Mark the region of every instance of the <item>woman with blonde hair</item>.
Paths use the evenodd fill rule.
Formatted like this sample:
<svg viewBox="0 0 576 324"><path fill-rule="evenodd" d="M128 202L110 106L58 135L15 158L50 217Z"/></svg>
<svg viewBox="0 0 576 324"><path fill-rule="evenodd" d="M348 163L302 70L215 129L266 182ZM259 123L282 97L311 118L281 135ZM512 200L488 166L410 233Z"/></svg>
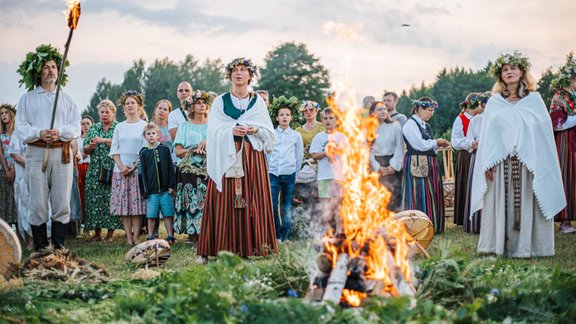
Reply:
<svg viewBox="0 0 576 324"><path fill-rule="evenodd" d="M112 179L112 189L110 203L110 213L121 218L126 235L128 245L138 244L141 242L139 238L141 229L142 220L146 212L146 206L140 192L136 168L139 151L145 143L143 131L148 122L141 119L144 109L143 94L137 91L129 90L120 97L119 104L123 106L123 110L126 120L118 124L114 132L109 155L115 163Z"/></svg>
<svg viewBox="0 0 576 324"><path fill-rule="evenodd" d="M102 100L98 105L98 113L100 122L95 124L90 127L85 136L83 142L83 152L90 155L90 163L86 175L84 187L85 205L84 228L84 233L87 234L94 230L94 235L88 240L93 241L102 241L101 231L103 228L107 229L106 241L112 241L115 229L121 229L122 225L119 219L110 214L111 179L114 162L109 156L110 148L112 144L112 139L115 129L118 124L116 120L116 107L112 101L108 100Z"/></svg>
<svg viewBox="0 0 576 324"><path fill-rule="evenodd" d="M176 155L181 159L178 165L177 185L176 194L174 227L175 233L188 235L187 243L193 244L198 241L201 225L202 215L207 189L207 181L206 156L207 118L211 100L208 93L201 91L196 91L191 98L192 106L188 112L189 119L178 128L174 141Z"/></svg>
<svg viewBox="0 0 576 324"><path fill-rule="evenodd" d="M14 185L15 175L14 160L9 156L8 149L14 130L16 109L13 105L3 104L0 107L0 165L0 218L9 224L18 224L18 218L16 208L16 204L14 196Z"/></svg>
<svg viewBox="0 0 576 324"><path fill-rule="evenodd" d="M546 107L529 72L530 64L527 58L518 52L499 56L493 66L494 76L497 80L493 88L493 95L488 102L484 111L474 171L471 198L472 213L482 208L481 228L478 249L478 253L492 253L511 257L524 258L554 255L554 216L565 207L566 203L550 118Z"/></svg>

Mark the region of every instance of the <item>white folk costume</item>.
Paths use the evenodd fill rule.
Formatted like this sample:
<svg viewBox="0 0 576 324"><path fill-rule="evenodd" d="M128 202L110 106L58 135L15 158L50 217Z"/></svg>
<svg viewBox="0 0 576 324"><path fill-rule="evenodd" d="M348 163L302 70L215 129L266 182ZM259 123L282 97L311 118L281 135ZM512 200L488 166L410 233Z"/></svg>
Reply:
<svg viewBox="0 0 576 324"><path fill-rule="evenodd" d="M70 197L72 188L73 172L72 152L69 143L81 134L80 126L81 118L80 110L69 96L61 91L59 95L54 127L59 130L60 139L51 145L46 172L42 171L46 143L39 138L41 130L50 129L52 110L55 98L55 91L49 92L39 86L21 96L18 106L18 112L16 116L16 128L21 140L28 145L26 152L26 177L29 191L28 204L31 210L30 219L36 249L41 248L47 245L46 230L46 224L50 215L52 222L52 235L56 247L64 243L64 237L59 234L65 235L70 217ZM49 205L52 207L52 211L49 216Z"/></svg>
<svg viewBox="0 0 576 324"><path fill-rule="evenodd" d="M470 153L470 163L468 171L467 181L468 193L466 197L464 209L464 216L463 225L466 232L476 234L480 233L481 217L481 212L480 210L470 215L471 203L471 190L477 151L470 146L468 150ZM478 114L473 117L470 122L466 136L466 138L471 142L480 142L480 133L483 114Z"/></svg>
<svg viewBox="0 0 576 324"><path fill-rule="evenodd" d="M473 142L466 138L469 124L473 116L466 112L457 115L452 127L451 139L452 147L457 153L455 179L454 213L454 223L458 225L463 225L465 216L465 201L468 194L468 187L467 183L470 161L470 155L469 150Z"/></svg>
<svg viewBox="0 0 576 324"><path fill-rule="evenodd" d="M554 216L566 206L565 198L551 122L545 105L539 93L532 92L515 103L511 103L499 94L492 96L486 106L482 123L479 146L475 164L471 197L472 207L471 214L482 208L481 229L477 252L520 257L549 256L554 255ZM488 181L484 173L491 168L495 169L493 181Z"/></svg>
<svg viewBox="0 0 576 324"><path fill-rule="evenodd" d="M371 148L370 159L373 171L377 172L382 167L386 167L390 166L397 172L394 174L380 177L380 182L390 190L392 194L388 206L389 210L399 211L402 198L402 168L404 160L404 141L402 133L402 129L399 122L388 123L384 122L377 129L377 137L372 144Z"/></svg>
<svg viewBox="0 0 576 324"><path fill-rule="evenodd" d="M275 132L264 101L258 95L251 93L246 99L236 98L229 92L216 98L210 110L208 121L207 148L207 172L209 176L206 203L203 211L201 228L197 251L199 256L215 256L219 251L226 250L243 256L266 255L277 250L268 169L264 152L272 152L276 142ZM233 135L233 128L237 125L259 127L259 132L238 138Z"/></svg>
<svg viewBox="0 0 576 324"><path fill-rule="evenodd" d="M404 168L402 186L402 210L413 209L422 211L427 215L434 226L435 233L444 233L445 214L444 203L443 185L436 157L436 153L438 149L437 143L433 138L432 130L429 124L425 122L416 115L413 115L404 125L402 130L407 149L406 156L404 160Z"/></svg>

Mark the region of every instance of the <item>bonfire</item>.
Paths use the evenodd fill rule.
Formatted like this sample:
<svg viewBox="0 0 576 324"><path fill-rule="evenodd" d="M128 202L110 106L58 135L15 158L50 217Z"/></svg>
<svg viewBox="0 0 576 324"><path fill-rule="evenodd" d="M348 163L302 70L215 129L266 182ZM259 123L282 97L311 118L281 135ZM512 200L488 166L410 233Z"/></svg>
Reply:
<svg viewBox="0 0 576 324"><path fill-rule="evenodd" d="M349 306L360 306L363 299L373 295L386 296L415 295L415 281L409 255L411 250L417 243L407 231L404 225L393 217L394 213L386 209L392 193L379 182L380 175L370 169L370 143L375 139L378 122L375 117L361 117L359 110L351 99L337 94L327 100L340 121L337 130L347 136L350 146L343 152L338 152L328 143L326 150L328 155L340 154L343 162L343 172L345 179L341 184L343 191L342 201L339 212L344 232L337 235L331 230L323 236L323 250L317 259L318 271L312 283L311 298L317 301L329 301Z"/></svg>

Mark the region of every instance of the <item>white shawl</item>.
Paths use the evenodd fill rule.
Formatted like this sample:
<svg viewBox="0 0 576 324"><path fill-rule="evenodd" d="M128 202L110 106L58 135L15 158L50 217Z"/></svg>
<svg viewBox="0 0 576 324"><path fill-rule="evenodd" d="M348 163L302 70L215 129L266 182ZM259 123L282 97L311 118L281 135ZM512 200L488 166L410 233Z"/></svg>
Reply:
<svg viewBox="0 0 576 324"><path fill-rule="evenodd" d="M538 205L546 219L551 219L566 206L565 196L556 148L553 135L552 124L545 105L539 93L532 92L514 104L509 102L498 93L490 98L484 111L480 134L480 138L474 171L471 196L472 209L471 214L483 208L483 202L484 196L487 191L487 180L485 176L485 171L505 160L510 154L516 154L518 158L533 175L532 190L536 197Z"/></svg>
<svg viewBox="0 0 576 324"><path fill-rule="evenodd" d="M215 100L211 107L208 119L207 142L207 171L210 178L216 183L218 191L222 192L222 178L226 172L234 163L236 159L236 148L234 142L233 129L236 125L247 126L255 126L259 128L259 132L254 135L247 135L250 142L254 149L258 151L264 150L268 153L272 151L276 142L274 128L264 101L258 96L256 102L252 108L247 111L236 120L232 118L224 113L224 103L221 94Z"/></svg>

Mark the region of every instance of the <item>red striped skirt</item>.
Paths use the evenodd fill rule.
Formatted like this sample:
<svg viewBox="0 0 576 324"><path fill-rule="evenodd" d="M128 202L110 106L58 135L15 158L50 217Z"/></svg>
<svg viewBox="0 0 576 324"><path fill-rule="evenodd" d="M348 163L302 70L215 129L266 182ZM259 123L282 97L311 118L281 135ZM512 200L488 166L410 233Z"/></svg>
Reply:
<svg viewBox="0 0 576 324"><path fill-rule="evenodd" d="M219 251L229 251L242 256L263 256L277 252L275 229L272 207L272 203L267 163L264 152L254 150L249 141L244 141L243 160L245 176L241 178L242 195L248 207L240 208L235 208L235 198L234 179L223 177L222 192L218 192L215 183L209 178L205 205L203 210L200 234L197 250L197 254L203 256L216 256Z"/></svg>
<svg viewBox="0 0 576 324"><path fill-rule="evenodd" d="M563 180L567 204L566 208L556 215L555 221L569 221L576 220L576 130L573 128L568 130L557 132L555 132L555 140L558 153L560 168Z"/></svg>
<svg viewBox="0 0 576 324"><path fill-rule="evenodd" d="M89 167L89 163L81 163L77 164L78 176L78 187L80 194L80 198L82 214L82 223L84 223L85 207L85 196L84 198L85 190L85 180L88 168Z"/></svg>

